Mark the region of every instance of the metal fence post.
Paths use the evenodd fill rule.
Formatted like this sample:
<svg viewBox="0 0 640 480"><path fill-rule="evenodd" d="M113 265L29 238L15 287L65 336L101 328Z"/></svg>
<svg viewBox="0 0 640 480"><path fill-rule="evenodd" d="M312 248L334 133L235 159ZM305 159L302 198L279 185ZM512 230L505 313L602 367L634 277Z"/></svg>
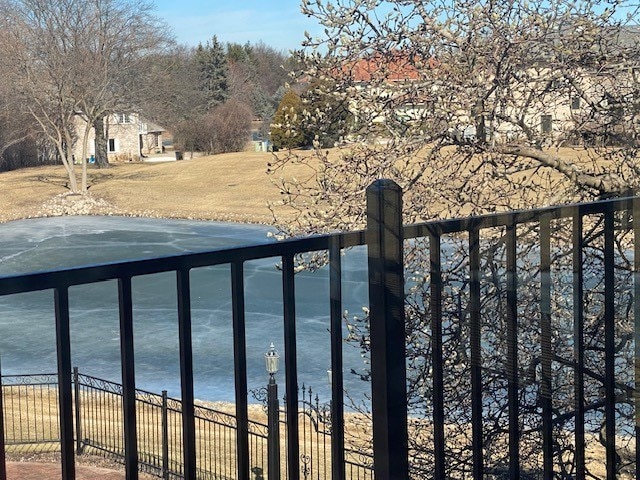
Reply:
<svg viewBox="0 0 640 480"><path fill-rule="evenodd" d="M123 277L118 280L118 294L120 325L120 349L122 380L122 408L124 451L125 456L124 460L126 476L126 480L138 480L138 456L136 398L134 346L133 313L132 288L132 277Z"/></svg>
<svg viewBox="0 0 640 480"><path fill-rule="evenodd" d="M75 428L76 436L76 451L77 455L81 455L82 451L82 440L81 417L81 408L80 391L79 378L78 367L73 367L73 380L74 386L75 408L75 420L76 424Z"/></svg>
<svg viewBox="0 0 640 480"><path fill-rule="evenodd" d="M267 401L268 409L268 480L278 480L281 478L280 473L280 444L279 413L278 388L273 375L269 377Z"/></svg>
<svg viewBox="0 0 640 480"><path fill-rule="evenodd" d="M54 295L56 339L58 383L58 395L61 451L61 480L75 480L76 476L74 444L72 390L71 340L70 335L69 300L69 294L68 287L62 287L54 289Z"/></svg>
<svg viewBox="0 0 640 480"><path fill-rule="evenodd" d="M168 480L169 476L169 440L168 417L168 397L167 390L163 390L162 393L162 477L164 480Z"/></svg>
<svg viewBox="0 0 640 480"><path fill-rule="evenodd" d="M0 363L0 480L7 480L6 464L5 447L4 422L3 392L2 389L2 377L1 360Z"/></svg>
<svg viewBox="0 0 640 480"><path fill-rule="evenodd" d="M406 480L408 476L408 446L404 301L403 235L402 224L402 189L392 180L377 180L367 188L367 241L368 249L371 359L374 467L376 480Z"/></svg>

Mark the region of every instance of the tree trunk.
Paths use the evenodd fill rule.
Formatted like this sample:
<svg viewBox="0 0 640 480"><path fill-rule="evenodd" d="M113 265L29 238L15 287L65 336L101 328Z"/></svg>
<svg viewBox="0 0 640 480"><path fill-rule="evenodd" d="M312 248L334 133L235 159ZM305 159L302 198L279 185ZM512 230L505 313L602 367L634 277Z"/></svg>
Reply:
<svg viewBox="0 0 640 480"><path fill-rule="evenodd" d="M72 153L71 155L71 150L68 146L71 142L69 137L67 137L66 145L61 142L56 146L58 153L68 175L69 182L68 187L71 192L75 194L79 193L76 176L75 177L74 161Z"/></svg>
<svg viewBox="0 0 640 480"><path fill-rule="evenodd" d="M95 162L98 168L109 168L107 149L107 137L105 134L104 117L100 117L94 121L93 125L95 133Z"/></svg>
<svg viewBox="0 0 640 480"><path fill-rule="evenodd" d="M82 141L82 160L81 188L81 192L83 195L87 193L88 189L87 174L88 153L88 149L90 129L90 125L87 123L85 126L85 130Z"/></svg>

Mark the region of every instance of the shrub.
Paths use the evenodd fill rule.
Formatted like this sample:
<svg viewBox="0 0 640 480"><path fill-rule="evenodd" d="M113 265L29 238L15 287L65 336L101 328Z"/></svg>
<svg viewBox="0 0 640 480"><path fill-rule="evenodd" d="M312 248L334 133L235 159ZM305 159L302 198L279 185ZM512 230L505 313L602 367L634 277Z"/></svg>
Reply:
<svg viewBox="0 0 640 480"><path fill-rule="evenodd" d="M249 136L251 126L252 114L250 107L241 101L232 98L223 104L216 106L206 115L183 122L176 127L175 140L177 149L188 151L197 151L212 154L242 151L246 146Z"/></svg>

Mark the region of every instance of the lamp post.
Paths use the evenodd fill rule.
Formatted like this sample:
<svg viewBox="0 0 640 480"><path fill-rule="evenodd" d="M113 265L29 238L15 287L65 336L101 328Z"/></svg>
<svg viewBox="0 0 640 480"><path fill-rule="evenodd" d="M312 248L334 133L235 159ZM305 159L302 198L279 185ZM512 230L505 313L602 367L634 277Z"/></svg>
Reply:
<svg viewBox="0 0 640 480"><path fill-rule="evenodd" d="M278 371L279 361L280 355L271 342L269 351L264 354L266 369L269 375L269 380L267 388L268 437L268 476L269 480L280 480L280 445L279 422L279 405L277 384L275 380L275 375Z"/></svg>

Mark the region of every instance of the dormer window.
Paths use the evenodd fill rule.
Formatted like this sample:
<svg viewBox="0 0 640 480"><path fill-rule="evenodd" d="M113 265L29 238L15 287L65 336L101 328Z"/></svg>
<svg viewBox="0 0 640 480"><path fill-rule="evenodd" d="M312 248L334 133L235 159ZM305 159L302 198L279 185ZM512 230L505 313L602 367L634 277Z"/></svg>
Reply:
<svg viewBox="0 0 640 480"><path fill-rule="evenodd" d="M127 113L121 113L115 115L117 124L129 124L133 123L133 119L131 114Z"/></svg>

